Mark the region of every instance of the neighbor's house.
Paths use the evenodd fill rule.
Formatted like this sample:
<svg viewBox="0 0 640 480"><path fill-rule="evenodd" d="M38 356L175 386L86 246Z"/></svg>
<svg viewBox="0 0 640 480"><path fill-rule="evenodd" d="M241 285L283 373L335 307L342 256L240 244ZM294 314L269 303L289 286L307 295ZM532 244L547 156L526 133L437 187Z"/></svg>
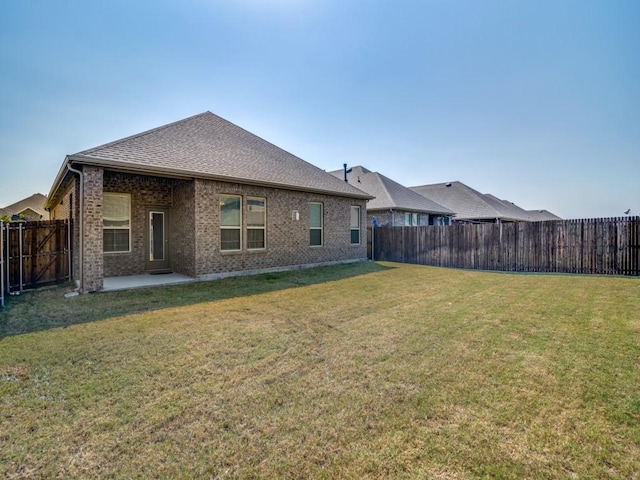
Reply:
<svg viewBox="0 0 640 480"><path fill-rule="evenodd" d="M539 221L527 211L508 201L501 200L491 194L483 194L460 182L459 181L409 187L413 191L456 212L455 223L495 223L506 222Z"/></svg>
<svg viewBox="0 0 640 480"><path fill-rule="evenodd" d="M83 292L102 290L105 277L172 271L200 279L211 279L232 274L275 270L367 259L366 242L364 237L366 203L371 196L237 126L209 112L192 117L66 157L51 189L47 203L52 219L74 219L74 277Z"/></svg>
<svg viewBox="0 0 640 480"><path fill-rule="evenodd" d="M18 218L30 221L46 220L50 217L45 208L45 204L47 200L46 196L39 193L31 195L31 196L0 209L0 217L5 216L12 218Z"/></svg>
<svg viewBox="0 0 640 480"><path fill-rule="evenodd" d="M455 212L421 195L377 172L373 172L361 166L357 166L346 170L337 170L329 173L347 182L361 190L375 197L367 203L367 225L372 226L374 216L377 225L384 226L449 225Z"/></svg>

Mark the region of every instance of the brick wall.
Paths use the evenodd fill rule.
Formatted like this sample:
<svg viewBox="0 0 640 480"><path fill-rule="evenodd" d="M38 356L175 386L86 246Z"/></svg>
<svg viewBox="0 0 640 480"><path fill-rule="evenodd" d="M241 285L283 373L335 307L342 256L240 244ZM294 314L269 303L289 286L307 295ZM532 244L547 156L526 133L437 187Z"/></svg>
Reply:
<svg viewBox="0 0 640 480"><path fill-rule="evenodd" d="M292 191L263 187L203 180L195 180L196 226L196 276L206 277L225 272L233 272L349 260L366 259L365 225L366 216L361 214L361 245L350 245L350 206L360 206L361 212L365 212L365 201L319 194ZM220 252L219 200L221 194L241 195L243 200L242 230L243 244L240 252ZM266 197L267 221L265 250L248 250L244 241L246 233L246 196ZM324 238L322 247L310 247L309 242L309 202L319 202L323 204L324 222ZM299 221L292 220L292 211L299 211Z"/></svg>
<svg viewBox="0 0 640 480"><path fill-rule="evenodd" d="M195 223L195 182L183 180L174 180L173 187L172 209L170 213L170 264L173 271L189 276L195 277L196 256Z"/></svg>
<svg viewBox="0 0 640 480"><path fill-rule="evenodd" d="M318 194L207 180L182 180L111 172L88 166L84 169L85 186L84 269L85 292L102 289L102 276L118 276L145 273L147 214L149 208L169 208L169 257L171 270L193 277L211 278L223 273L249 271L331 262L366 259L366 201ZM130 251L121 253L103 253L103 217L102 213L103 193L129 194L131 198L131 212ZM242 249L237 252L220 252L219 202L221 194L242 195ZM246 196L266 197L266 248L262 250L248 250L246 246ZM309 246L309 202L321 202L324 207L324 237L322 247ZM68 218L70 209L78 209L78 182L74 181L52 212L52 218ZM361 245L350 245L350 209L352 205L361 208ZM299 211L299 220L292 220L292 211ZM80 264L74 251L74 265ZM79 226L76 220L74 228Z"/></svg>
<svg viewBox="0 0 640 480"><path fill-rule="evenodd" d="M104 175L104 192L129 194L131 198L131 211L130 252L104 253L104 268L105 276L117 276L139 274L144 273L145 269L147 224L147 208L172 208L172 189L175 182L170 179L148 176L117 173L106 171Z"/></svg>
<svg viewBox="0 0 640 480"><path fill-rule="evenodd" d="M103 246L103 215L102 211L103 195L103 169L98 167L85 166L83 170L84 187L83 246L83 286L85 292L102 290L104 273Z"/></svg>

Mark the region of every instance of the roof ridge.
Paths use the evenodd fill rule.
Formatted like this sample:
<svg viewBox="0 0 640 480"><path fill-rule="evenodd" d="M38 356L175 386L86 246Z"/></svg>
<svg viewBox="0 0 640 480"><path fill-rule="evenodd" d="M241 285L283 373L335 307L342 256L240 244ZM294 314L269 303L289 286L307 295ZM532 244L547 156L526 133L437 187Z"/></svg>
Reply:
<svg viewBox="0 0 640 480"><path fill-rule="evenodd" d="M111 147L133 139L139 138L156 132L194 119L208 114L217 116L210 111L206 111L201 113L157 127L132 135L110 142L78 152L73 155L85 155L89 156L90 153L107 147Z"/></svg>

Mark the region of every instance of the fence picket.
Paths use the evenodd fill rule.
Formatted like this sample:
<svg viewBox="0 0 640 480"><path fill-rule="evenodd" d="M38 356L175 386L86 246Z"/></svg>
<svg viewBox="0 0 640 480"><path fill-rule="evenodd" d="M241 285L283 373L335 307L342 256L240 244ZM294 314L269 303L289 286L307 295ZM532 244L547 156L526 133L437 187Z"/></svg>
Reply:
<svg viewBox="0 0 640 480"><path fill-rule="evenodd" d="M1 239L1 258L2 292L9 293L38 287L49 284L61 283L70 280L70 229L66 220L49 221L8 223L3 225Z"/></svg>
<svg viewBox="0 0 640 480"><path fill-rule="evenodd" d="M374 259L447 267L505 271L629 275L640 276L640 217L590 219L466 225L402 227L379 227L375 229Z"/></svg>

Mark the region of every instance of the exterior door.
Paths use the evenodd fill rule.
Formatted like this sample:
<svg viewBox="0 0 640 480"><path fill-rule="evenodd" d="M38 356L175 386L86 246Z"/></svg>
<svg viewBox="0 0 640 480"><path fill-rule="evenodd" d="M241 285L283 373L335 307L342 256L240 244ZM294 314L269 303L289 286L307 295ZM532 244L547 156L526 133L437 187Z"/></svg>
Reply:
<svg viewBox="0 0 640 480"><path fill-rule="evenodd" d="M168 217L169 213L167 209L157 208L157 209L147 209L147 227L146 268L148 272L156 272L169 271L169 252Z"/></svg>

